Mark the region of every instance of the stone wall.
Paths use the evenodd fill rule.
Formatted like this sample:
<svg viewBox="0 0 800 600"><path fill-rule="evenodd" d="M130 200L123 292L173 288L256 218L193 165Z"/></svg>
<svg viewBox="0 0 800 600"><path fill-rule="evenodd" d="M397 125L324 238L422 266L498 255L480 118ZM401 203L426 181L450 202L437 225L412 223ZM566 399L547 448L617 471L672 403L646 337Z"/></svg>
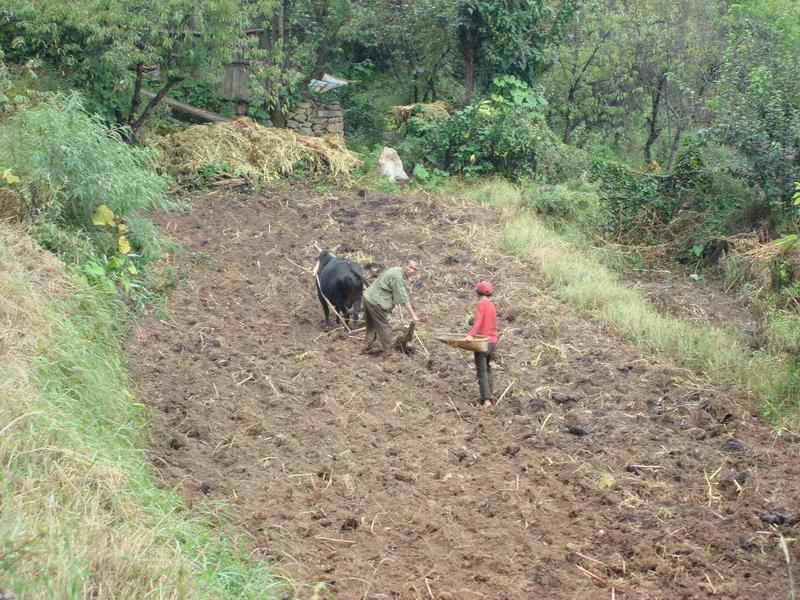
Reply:
<svg viewBox="0 0 800 600"><path fill-rule="evenodd" d="M326 104L319 104L311 102L301 102L287 114L287 127L301 134L318 137L334 135L344 137L343 113L342 107L338 103Z"/></svg>

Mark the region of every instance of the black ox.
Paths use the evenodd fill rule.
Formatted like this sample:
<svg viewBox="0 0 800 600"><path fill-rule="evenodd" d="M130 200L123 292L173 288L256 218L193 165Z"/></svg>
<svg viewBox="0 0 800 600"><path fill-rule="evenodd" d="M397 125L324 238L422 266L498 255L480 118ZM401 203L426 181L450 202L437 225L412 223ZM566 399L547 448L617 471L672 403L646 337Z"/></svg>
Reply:
<svg viewBox="0 0 800 600"><path fill-rule="evenodd" d="M340 317L347 320L349 326L358 320L364 287L367 283L361 266L355 262L347 259L339 258L335 254L342 245L338 245L332 249L321 249L316 245L316 249L320 251L314 271L317 293L324 312L326 327L329 327L330 307L332 306L336 314L336 322L340 323Z"/></svg>

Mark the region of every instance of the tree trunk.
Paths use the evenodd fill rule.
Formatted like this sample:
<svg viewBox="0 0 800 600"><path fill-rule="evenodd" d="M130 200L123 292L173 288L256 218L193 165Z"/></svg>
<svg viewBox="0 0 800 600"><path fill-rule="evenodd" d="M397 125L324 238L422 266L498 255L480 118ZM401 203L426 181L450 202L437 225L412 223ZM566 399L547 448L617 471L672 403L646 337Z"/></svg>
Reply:
<svg viewBox="0 0 800 600"><path fill-rule="evenodd" d="M682 124L678 124L673 140L670 151L668 162L666 166L666 170L669 171L671 170L680 145L680 141L684 128Z"/></svg>
<svg viewBox="0 0 800 600"><path fill-rule="evenodd" d="M129 132L126 138L128 142L133 142L138 131L153 110L173 86L182 80L182 78L176 77L169 77L162 87L148 103L140 115L131 123Z"/></svg>
<svg viewBox="0 0 800 600"><path fill-rule="evenodd" d="M269 26L265 28L259 36L259 49L267 50L270 56L265 59L270 63L276 64L272 55L278 42L282 42L283 60L281 67L285 70L290 63L288 44L289 36L285 26L285 18L290 2L289 0L283 0L278 3L273 12ZM269 113L272 124L276 127L282 128L286 126L286 118L282 111L282 104L275 91L272 81L268 79L263 83L268 98L266 107Z"/></svg>
<svg viewBox="0 0 800 600"><path fill-rule="evenodd" d="M458 30L459 46L464 64L464 88L468 99L475 90L477 78L481 43L480 32L476 26L462 25Z"/></svg>
<svg viewBox="0 0 800 600"><path fill-rule="evenodd" d="M566 120L564 131L562 138L562 142L568 145L572 143L572 139L571 136L574 129L578 123L578 121L573 121L569 116Z"/></svg>
<svg viewBox="0 0 800 600"><path fill-rule="evenodd" d="M141 91L143 83L144 71L144 66L142 62L138 62L135 68L136 76L133 94L127 120L128 126L131 127L141 104Z"/></svg>
<svg viewBox="0 0 800 600"><path fill-rule="evenodd" d="M572 132L579 122L580 118L573 120L571 115L572 111L571 106L573 105L579 80L575 80L570 87L566 101L566 109L564 133L562 139L563 143L570 144Z"/></svg>
<svg viewBox="0 0 800 600"><path fill-rule="evenodd" d="M423 102L427 102L429 97L429 93L430 91L431 102L435 102L438 98L435 82L436 77L439 71L442 67L447 56L453 47L449 45L448 46L441 55L431 70L428 78L425 84L425 91L423 99Z"/></svg>
<svg viewBox="0 0 800 600"><path fill-rule="evenodd" d="M230 122L231 119L193 106L183 102L178 101L165 95L160 101L173 109L193 117L199 119L211 122ZM148 99L153 98L157 95L145 89L142 89L142 95Z"/></svg>
<svg viewBox="0 0 800 600"><path fill-rule="evenodd" d="M427 87L428 85L425 95L425 101L427 101L428 95L428 90L430 93L430 98L431 102L435 102L438 100L438 96L437 92L433 78L428 79Z"/></svg>
<svg viewBox="0 0 800 600"><path fill-rule="evenodd" d="M644 156L645 162L648 166L652 161L652 157L651 150L653 145L661 133L661 129L658 125L658 119L662 96L667 83L667 79L666 75L661 75L658 80L656 87L651 96L651 114L648 120L649 133L644 148Z"/></svg>
<svg viewBox="0 0 800 600"><path fill-rule="evenodd" d="M469 97L474 93L476 82L478 65L477 52L477 48L471 47L464 54L464 86L467 98Z"/></svg>
<svg viewBox="0 0 800 600"><path fill-rule="evenodd" d="M468 101L475 91L478 74L479 59L482 42L481 28L483 16L483 9L475 3L462 1L455 2L457 16L460 22L457 29L457 39L464 66L464 84L465 94Z"/></svg>

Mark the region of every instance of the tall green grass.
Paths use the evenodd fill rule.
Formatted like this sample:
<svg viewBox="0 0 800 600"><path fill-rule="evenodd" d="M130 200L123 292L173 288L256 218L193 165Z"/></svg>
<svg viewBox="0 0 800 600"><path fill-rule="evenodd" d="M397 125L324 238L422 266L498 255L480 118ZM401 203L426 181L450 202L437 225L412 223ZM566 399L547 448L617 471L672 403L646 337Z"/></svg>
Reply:
<svg viewBox="0 0 800 600"><path fill-rule="evenodd" d="M108 227L98 227L92 223L92 216L99 205L104 204L114 212L118 222L124 222L130 230L126 233L139 267L157 258L163 242L156 229L146 216L146 212L157 209L164 210L174 206L167 196L169 181L154 171L152 157L147 151L124 144L119 131L108 129L98 117L84 110L82 96L75 93L47 95L40 103L15 113L0 125L0 167L11 170L20 177L22 194L33 221L32 232L45 247L74 263L81 263L98 256L112 256L118 252L116 229Z"/></svg>
<svg viewBox="0 0 800 600"><path fill-rule="evenodd" d="M745 348L729 334L717 328L701 327L661 314L635 290L625 286L614 273L589 254L581 251L544 225L536 215L525 207L521 190L508 182L499 180L485 183L474 190L471 195L480 202L498 207L504 211L506 223L501 242L507 252L524 257L535 264L557 295L603 324L620 333L641 347L674 360L713 382L730 386L739 392L761 401L766 415L778 417L794 416L800 408L800 374L789 361L778 355L751 351Z"/></svg>
<svg viewBox="0 0 800 600"><path fill-rule="evenodd" d="M120 324L126 317L125 308L113 298L83 284L77 277L64 275L62 266L19 234L5 227L0 230L0 327L0 469L0 583L23 598L275 598L278 584L265 565L248 557L243 548L219 535L219 511L189 512L177 495L165 490L153 473L145 451L148 413L129 393L122 346L119 341Z"/></svg>

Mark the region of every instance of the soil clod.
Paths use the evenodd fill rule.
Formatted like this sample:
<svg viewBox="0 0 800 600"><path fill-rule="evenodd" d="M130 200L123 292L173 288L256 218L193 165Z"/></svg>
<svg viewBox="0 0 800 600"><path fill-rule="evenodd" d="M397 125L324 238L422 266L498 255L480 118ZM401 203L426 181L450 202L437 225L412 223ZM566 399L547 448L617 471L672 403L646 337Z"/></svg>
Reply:
<svg viewBox="0 0 800 600"><path fill-rule="evenodd" d="M189 443L189 439L188 436L182 433L175 432L170 441L170 447L176 450L186 447Z"/></svg>
<svg viewBox="0 0 800 600"><path fill-rule="evenodd" d="M765 523L771 525L775 525L787 527L792 527L800 521L800 511L793 511L782 508L774 508L776 509L766 510L759 513L759 518Z"/></svg>
<svg viewBox="0 0 800 600"><path fill-rule="evenodd" d="M746 450L746 446L740 441L734 438L730 438L722 444L721 449L728 452L742 452Z"/></svg>
<svg viewBox="0 0 800 600"><path fill-rule="evenodd" d="M589 431L583 427L576 425L567 425L567 431L572 434L580 437L588 435Z"/></svg>
<svg viewBox="0 0 800 600"><path fill-rule="evenodd" d="M340 526L341 531L356 531L360 525L359 520L354 517L349 517L343 521L341 527Z"/></svg>
<svg viewBox="0 0 800 600"><path fill-rule="evenodd" d="M554 402L562 405L577 402L577 397L571 394L564 393L560 392L553 392L551 396Z"/></svg>

